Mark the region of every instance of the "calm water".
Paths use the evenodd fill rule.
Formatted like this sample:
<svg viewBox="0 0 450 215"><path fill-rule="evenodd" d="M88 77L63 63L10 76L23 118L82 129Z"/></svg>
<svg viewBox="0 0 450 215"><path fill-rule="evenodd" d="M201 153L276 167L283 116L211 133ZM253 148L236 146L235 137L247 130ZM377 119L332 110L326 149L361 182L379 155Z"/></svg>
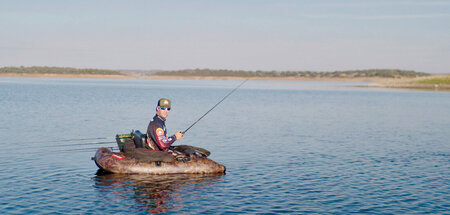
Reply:
<svg viewBox="0 0 450 215"><path fill-rule="evenodd" d="M167 122L169 133L185 129L237 85L240 81L124 80L7 78L0 78L0 162L0 210L1 214L109 214L144 214L148 213L223 214L227 213L254 214L260 213L315 214L450 214L450 93L358 88L352 87L355 83L286 82L268 81L249 81L189 131L180 144L196 145L212 151L211 158L227 167L226 175L205 176L190 175L156 176L134 175L97 175L97 168L91 158L99 146L115 146L111 139L95 140L78 140L83 138L109 137L136 129L143 131L154 114L155 102L161 97L171 98L174 104Z"/></svg>

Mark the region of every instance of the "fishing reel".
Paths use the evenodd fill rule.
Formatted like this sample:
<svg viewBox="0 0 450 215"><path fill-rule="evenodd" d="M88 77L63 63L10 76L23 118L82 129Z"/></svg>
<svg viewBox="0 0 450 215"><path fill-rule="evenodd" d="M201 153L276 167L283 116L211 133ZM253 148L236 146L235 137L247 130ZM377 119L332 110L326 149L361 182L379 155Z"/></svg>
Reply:
<svg viewBox="0 0 450 215"><path fill-rule="evenodd" d="M181 155L178 155L174 158L178 161L180 161L185 162L190 161L190 157L189 156L184 154L179 154Z"/></svg>

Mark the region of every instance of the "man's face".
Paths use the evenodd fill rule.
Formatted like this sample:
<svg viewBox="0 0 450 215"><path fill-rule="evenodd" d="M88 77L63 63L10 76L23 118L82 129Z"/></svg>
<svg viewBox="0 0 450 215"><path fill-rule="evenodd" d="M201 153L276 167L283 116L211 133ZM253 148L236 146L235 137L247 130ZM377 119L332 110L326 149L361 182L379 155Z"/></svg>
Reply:
<svg viewBox="0 0 450 215"><path fill-rule="evenodd" d="M169 114L170 110L168 108L164 108L163 106L163 108L158 106L157 109L157 115L162 118L165 119L166 119ZM166 110L163 110L164 109Z"/></svg>

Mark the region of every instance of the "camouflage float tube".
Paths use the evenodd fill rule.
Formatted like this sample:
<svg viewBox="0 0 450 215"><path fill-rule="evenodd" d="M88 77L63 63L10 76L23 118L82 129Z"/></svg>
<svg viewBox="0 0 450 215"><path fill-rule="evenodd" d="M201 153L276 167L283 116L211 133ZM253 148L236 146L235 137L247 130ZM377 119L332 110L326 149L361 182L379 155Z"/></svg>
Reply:
<svg viewBox="0 0 450 215"><path fill-rule="evenodd" d="M94 157L92 158L100 169L106 172L128 174L153 174L157 175L174 174L212 174L225 173L226 167L208 158L210 152L204 149L198 147L183 145L171 147L170 152L154 151L138 147L135 146L142 146L142 142L147 138L138 131L134 131L130 134L120 135L116 135L116 139L120 152L114 152L110 149L105 147L98 149Z"/></svg>

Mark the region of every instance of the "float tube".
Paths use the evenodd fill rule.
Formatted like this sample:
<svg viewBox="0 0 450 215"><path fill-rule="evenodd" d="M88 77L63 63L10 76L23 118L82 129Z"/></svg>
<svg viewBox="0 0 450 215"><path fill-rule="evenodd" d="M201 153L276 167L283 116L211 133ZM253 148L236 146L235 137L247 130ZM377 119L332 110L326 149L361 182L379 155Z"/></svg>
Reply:
<svg viewBox="0 0 450 215"><path fill-rule="evenodd" d="M152 151L142 148L142 141L146 141L146 135L142 135L139 131L132 131L131 134L120 135L116 135L116 140L121 152L114 152L110 149L105 147L98 149L94 157L92 158L101 170L112 173L131 174L152 174L156 175L177 174L212 174L225 173L226 167L208 158L210 152L202 148L185 145L175 146L171 148L170 152ZM127 150L127 144L129 149L130 144L133 145L133 150Z"/></svg>

